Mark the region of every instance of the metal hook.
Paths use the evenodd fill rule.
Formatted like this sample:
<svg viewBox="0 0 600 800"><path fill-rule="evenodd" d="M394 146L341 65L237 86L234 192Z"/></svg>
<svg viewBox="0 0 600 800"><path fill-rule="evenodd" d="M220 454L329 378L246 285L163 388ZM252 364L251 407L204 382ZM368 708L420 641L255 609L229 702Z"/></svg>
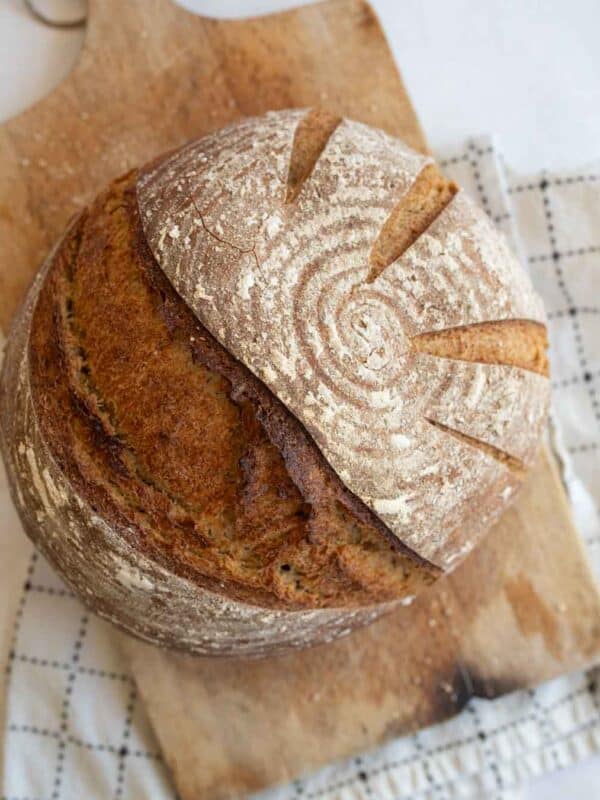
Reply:
<svg viewBox="0 0 600 800"><path fill-rule="evenodd" d="M84 26L87 20L87 10L81 17L71 20L54 20L36 7L34 0L24 0L25 7L34 18L43 24L49 27L61 29L72 29Z"/></svg>

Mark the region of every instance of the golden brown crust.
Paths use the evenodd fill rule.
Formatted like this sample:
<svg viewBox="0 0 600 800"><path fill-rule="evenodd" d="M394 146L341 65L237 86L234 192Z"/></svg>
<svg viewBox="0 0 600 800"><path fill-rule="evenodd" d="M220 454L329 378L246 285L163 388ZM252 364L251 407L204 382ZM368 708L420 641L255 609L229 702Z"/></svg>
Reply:
<svg viewBox="0 0 600 800"><path fill-rule="evenodd" d="M548 339L545 325L534 321L518 319L508 320L492 321L423 333L412 338L411 346L414 351L444 358L491 364L512 366L531 371L549 377L549 366L547 354Z"/></svg>
<svg viewBox="0 0 600 800"><path fill-rule="evenodd" d="M329 139L342 120L339 116L321 109L311 109L300 121L295 131L287 174L285 202L293 202L297 197L305 180L309 177L319 157L323 151Z"/></svg>
<svg viewBox="0 0 600 800"><path fill-rule="evenodd" d="M366 282L373 283L382 272L402 255L430 226L452 199L458 190L456 184L444 178L434 163L425 165L406 194L398 202L383 225L371 249L369 260L370 271Z"/></svg>
<svg viewBox="0 0 600 800"><path fill-rule="evenodd" d="M487 219L425 159L379 131L318 111L283 111L239 123L160 158L114 182L69 228L42 268L14 325L0 379L0 440L15 501L29 535L78 595L99 613L148 640L203 654L259 654L328 641L404 603L465 556L515 494L534 456L546 413L548 390L544 312L530 284Z"/></svg>
<svg viewBox="0 0 600 800"><path fill-rule="evenodd" d="M258 379L219 345L177 295L154 260L143 237L135 197L136 172L110 186L81 219L57 253L40 295L31 328L31 375L34 403L51 451L76 488L110 522L118 523L142 553L199 584L235 599L277 608L312 608L366 605L414 594L439 572L389 537L382 522L340 482L302 426Z"/></svg>

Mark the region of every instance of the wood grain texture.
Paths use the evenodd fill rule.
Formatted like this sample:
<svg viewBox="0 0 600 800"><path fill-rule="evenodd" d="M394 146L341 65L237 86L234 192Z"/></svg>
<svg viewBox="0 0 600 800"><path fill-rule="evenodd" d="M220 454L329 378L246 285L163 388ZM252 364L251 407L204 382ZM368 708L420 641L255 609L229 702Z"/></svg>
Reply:
<svg viewBox="0 0 600 800"><path fill-rule="evenodd" d="M594 661L600 654L600 603L553 464L543 455L516 504L454 575L413 606L333 645L278 659L250 662L191 661L123 639L166 758L183 799L238 797L457 712L472 693L494 696ZM164 0L92 0L89 30L82 55L72 75L45 100L0 128L0 313L4 330L37 266L71 215L109 180L135 164L241 116L292 106L327 105L333 112L379 126L425 151L425 142L374 15L362 1L338 0L259 20L219 22L192 17Z"/></svg>

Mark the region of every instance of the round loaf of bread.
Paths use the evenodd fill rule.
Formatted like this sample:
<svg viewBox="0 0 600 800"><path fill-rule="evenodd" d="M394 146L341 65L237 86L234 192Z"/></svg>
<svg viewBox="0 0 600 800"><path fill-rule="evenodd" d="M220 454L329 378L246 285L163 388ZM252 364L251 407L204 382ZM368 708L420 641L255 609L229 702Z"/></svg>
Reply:
<svg viewBox="0 0 600 800"><path fill-rule="evenodd" d="M319 111L291 110L248 119L189 144L117 179L73 221L36 277L9 337L0 386L1 442L15 501L27 532L67 582L97 612L144 639L196 653L254 655L327 641L410 600L467 554L512 499L535 455L547 412L549 390L544 313L527 277L485 215L425 157L380 131Z"/></svg>

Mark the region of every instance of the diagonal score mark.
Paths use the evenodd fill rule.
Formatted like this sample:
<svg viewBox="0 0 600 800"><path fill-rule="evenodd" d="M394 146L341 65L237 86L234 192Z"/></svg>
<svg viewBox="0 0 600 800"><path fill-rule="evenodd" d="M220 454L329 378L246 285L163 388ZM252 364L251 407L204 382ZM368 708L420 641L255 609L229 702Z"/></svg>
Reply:
<svg viewBox="0 0 600 800"><path fill-rule="evenodd" d="M446 179L440 172L435 164L427 164L417 176L407 193L403 195L388 216L372 246L369 258L369 272L366 283L373 283L388 266L399 258L429 227L450 202L458 190L456 184Z"/></svg>
<svg viewBox="0 0 600 800"><path fill-rule="evenodd" d="M464 443L469 446L479 450L488 456L502 464L517 477L520 479L525 478L526 470L525 464L521 460L498 448L477 438L464 433L456 429L443 424L431 418L425 417L425 421L434 427Z"/></svg>
<svg viewBox="0 0 600 800"><path fill-rule="evenodd" d="M549 367L547 354L548 340L546 327L542 323L521 319L507 319L490 321L448 328L416 335L411 340L411 346L413 351L447 359L516 367L549 377Z"/></svg>
<svg viewBox="0 0 600 800"><path fill-rule="evenodd" d="M332 135L342 120L342 118L322 109L310 109L297 125L294 135L290 160L288 168L285 202L290 203L296 199L305 181L311 174L320 156Z"/></svg>

